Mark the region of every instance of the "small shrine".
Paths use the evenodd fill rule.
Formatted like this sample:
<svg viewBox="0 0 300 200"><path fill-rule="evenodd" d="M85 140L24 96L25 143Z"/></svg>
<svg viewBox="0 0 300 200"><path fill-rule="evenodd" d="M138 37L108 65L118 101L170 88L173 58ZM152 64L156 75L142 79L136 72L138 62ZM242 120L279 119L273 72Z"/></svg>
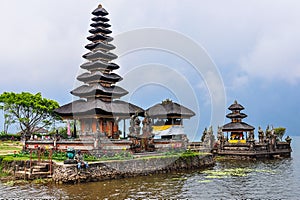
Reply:
<svg viewBox="0 0 300 200"><path fill-rule="evenodd" d="M174 102L171 100L167 99L163 101L161 102L163 103L159 103L147 109L146 111L153 120L153 133L155 137L163 139L179 139L183 136L186 137L186 136L185 132L184 134L183 119L189 119L195 115L193 111L189 109L184 106Z"/></svg>
<svg viewBox="0 0 300 200"><path fill-rule="evenodd" d="M110 20L106 17L108 13L100 4L92 13L93 17L91 26L92 28L88 31L92 34L86 38L91 42L84 47L90 51L82 56L88 61L79 67L87 71L76 78L84 84L71 91L71 94L81 99L62 106L54 111L64 119L79 120L80 124L80 138L89 138L97 137L96 133L108 138L114 139L118 139L122 132L119 128L118 123L123 119L125 127L125 119L129 119L135 113L140 114L144 112L142 108L127 102L116 100L129 93L126 90L116 85L116 83L121 81L122 77L112 71L114 71L120 67L111 61L115 59L119 56L109 52L117 47L111 44L113 38L109 34L113 32L108 29L111 25L107 23ZM125 130L123 130L124 134L125 136Z"/></svg>
<svg viewBox="0 0 300 200"><path fill-rule="evenodd" d="M255 139L254 127L241 121L248 116L241 112L245 108L236 101L231 105L229 107L230 113L225 116L232 121L218 128L217 140L214 145L212 152L217 155L230 157L231 158L241 158L245 159L252 158L263 158L286 157L290 157L292 152L291 145L291 138L288 136L283 142L281 137L280 140L275 132L275 129L270 130L268 126L265 132L259 127L258 132L258 142Z"/></svg>
<svg viewBox="0 0 300 200"><path fill-rule="evenodd" d="M232 112L226 115L226 117L232 120L230 121L232 122L225 124L222 128L222 132L227 132L227 140L231 143L246 143L246 141L248 137L248 135L250 136L253 132L255 128L252 126L244 122L242 122L242 119L246 118L248 116L245 114L240 112L245 108L236 101L233 101L235 102L231 105L230 105L228 109ZM228 138L228 133L230 133L230 138Z"/></svg>

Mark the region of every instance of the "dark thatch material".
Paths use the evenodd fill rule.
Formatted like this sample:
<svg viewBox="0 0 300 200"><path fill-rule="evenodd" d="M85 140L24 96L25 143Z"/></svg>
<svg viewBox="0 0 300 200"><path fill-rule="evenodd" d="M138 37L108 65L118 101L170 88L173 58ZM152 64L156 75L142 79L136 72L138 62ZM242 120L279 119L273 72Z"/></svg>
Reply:
<svg viewBox="0 0 300 200"><path fill-rule="evenodd" d="M150 117L155 118L164 118L162 119L169 118L189 118L195 115L195 113L191 110L177 103L173 102L169 100L167 100L155 105L147 109L146 111L149 115Z"/></svg>
<svg viewBox="0 0 300 200"><path fill-rule="evenodd" d="M102 59L100 58L107 60L112 60L117 58L118 57L114 54L109 52L110 53L105 53L101 51L97 51L95 52L90 52L82 56L84 58L88 60Z"/></svg>
<svg viewBox="0 0 300 200"><path fill-rule="evenodd" d="M102 6L101 3L98 7L98 8L95 9L92 13L93 15L98 16L105 16L109 14Z"/></svg>
<svg viewBox="0 0 300 200"><path fill-rule="evenodd" d="M97 22L107 22L110 20L108 18L101 16L98 16L94 17L90 20Z"/></svg>
<svg viewBox="0 0 300 200"><path fill-rule="evenodd" d="M108 29L102 28L98 27L100 28L97 28L89 30L90 33L93 34L108 34L112 33L112 31Z"/></svg>
<svg viewBox="0 0 300 200"><path fill-rule="evenodd" d="M93 62L88 62L83 64L80 66L82 69L93 70L112 70L119 69L119 66L117 64L113 63L109 63L98 60Z"/></svg>
<svg viewBox="0 0 300 200"><path fill-rule="evenodd" d="M234 118L238 119L242 119L247 117L247 115L243 113L230 113L226 115L226 117L231 119Z"/></svg>
<svg viewBox="0 0 300 200"><path fill-rule="evenodd" d="M100 40L102 41L109 42L113 41L113 38L109 36L100 34L93 34L95 35L88 36L87 39L93 42L96 41Z"/></svg>
<svg viewBox="0 0 300 200"><path fill-rule="evenodd" d="M110 44L106 44L101 42L96 42L98 43L91 43L85 46L85 48L92 51L93 50L105 50L107 51L112 50L116 48L114 45Z"/></svg>
<svg viewBox="0 0 300 200"><path fill-rule="evenodd" d="M235 99L235 102L227 108L230 110L243 110L244 108L242 105L238 104L238 103Z"/></svg>
<svg viewBox="0 0 300 200"><path fill-rule="evenodd" d="M108 73L102 73L99 71L94 71L96 72L89 73L87 72L82 74L77 77L78 80L86 83L87 82L92 82L98 81L99 83L99 80L110 82L114 82L112 83L118 82L122 80L122 77L114 73L106 74Z"/></svg>
<svg viewBox="0 0 300 200"><path fill-rule="evenodd" d="M253 131L255 128L252 126L244 122L231 122L227 124L226 124L222 127L222 131L225 132L242 131Z"/></svg>
<svg viewBox="0 0 300 200"><path fill-rule="evenodd" d="M117 100L110 102L106 102L99 99L95 99L95 100L88 101L82 100L78 100L68 104L64 105L59 108L55 109L54 112L55 112L61 116L70 117L78 115L96 114L100 115L118 117L130 118L130 116L136 113L142 114L145 111L141 108L133 104L118 100Z"/></svg>
<svg viewBox="0 0 300 200"><path fill-rule="evenodd" d="M127 94L129 92L122 88L117 86L105 87L99 84L94 84L92 85L83 85L71 91L71 95L72 94L76 96L83 97L99 95L109 96L113 96L114 98L118 98Z"/></svg>
<svg viewBox="0 0 300 200"><path fill-rule="evenodd" d="M95 28L98 27L108 28L112 26L111 25L107 23L99 22L94 23L90 24L90 26Z"/></svg>

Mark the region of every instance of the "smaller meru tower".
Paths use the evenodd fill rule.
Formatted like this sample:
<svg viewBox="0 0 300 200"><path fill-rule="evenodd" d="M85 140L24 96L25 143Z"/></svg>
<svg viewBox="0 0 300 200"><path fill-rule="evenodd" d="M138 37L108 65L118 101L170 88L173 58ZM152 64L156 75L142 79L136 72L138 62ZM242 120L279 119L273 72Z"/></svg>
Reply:
<svg viewBox="0 0 300 200"><path fill-rule="evenodd" d="M224 125L223 124L222 131L225 132L229 132L231 133L229 142L232 143L246 143L246 138L247 140L248 135L247 133L252 131L253 132L255 128L252 126L244 122L241 120L247 117L247 115L241 112L245 108L236 101L233 101L235 102L231 105L230 105L228 109L232 112L226 115L226 117L232 120L231 121L231 122Z"/></svg>
<svg viewBox="0 0 300 200"><path fill-rule="evenodd" d="M104 133L109 138L117 139L120 134L118 123L121 119L128 119L132 115L136 113L144 113L143 109L137 106L117 99L129 93L124 89L116 85L123 78L116 73L112 72L120 67L111 61L115 59L119 56L109 52L117 47L111 44L113 38L108 35L113 32L108 28L112 25L106 23L110 20L106 17L108 13L100 4L92 13L92 22L90 26L93 27L88 31L92 34L86 38L91 42L84 47L90 51L82 56L88 61L79 67L87 71L86 72L78 76L77 80L81 81L82 85L71 91L71 94L79 98L80 99L62 106L55 110L63 119L71 119L80 121L81 131L80 136L92 135L95 133Z"/></svg>

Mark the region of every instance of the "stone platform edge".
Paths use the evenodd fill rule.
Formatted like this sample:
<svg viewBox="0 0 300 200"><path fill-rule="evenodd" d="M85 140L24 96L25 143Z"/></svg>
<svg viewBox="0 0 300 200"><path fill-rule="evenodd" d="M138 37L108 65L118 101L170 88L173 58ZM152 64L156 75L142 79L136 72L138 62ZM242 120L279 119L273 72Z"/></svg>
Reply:
<svg viewBox="0 0 300 200"><path fill-rule="evenodd" d="M70 164L54 163L54 171L52 177L55 183L61 184L87 182L94 182L113 179L116 179L139 176L144 176L152 174L166 173L174 171L190 170L201 169L209 167L214 166L215 162L214 156L211 154L206 154L204 155L199 155L187 157L178 156L178 157L173 156L167 157L149 157L127 160L106 161L100 162L95 162L89 163L89 169L84 169L78 170L76 164Z"/></svg>

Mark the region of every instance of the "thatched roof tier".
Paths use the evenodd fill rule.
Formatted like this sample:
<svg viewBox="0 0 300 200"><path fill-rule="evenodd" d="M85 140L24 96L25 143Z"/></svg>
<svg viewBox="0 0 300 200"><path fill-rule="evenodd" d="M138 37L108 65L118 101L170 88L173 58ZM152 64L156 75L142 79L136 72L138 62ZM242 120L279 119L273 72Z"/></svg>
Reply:
<svg viewBox="0 0 300 200"><path fill-rule="evenodd" d="M92 85L83 85L71 91L71 94L81 97L98 96L106 96L115 98L119 98L127 94L129 92L122 88L117 86L105 87L104 87L100 84L94 84Z"/></svg>
<svg viewBox="0 0 300 200"><path fill-rule="evenodd" d="M239 103L235 100L233 104L228 107L228 109L232 111L233 110L243 110L244 108L242 105L238 104Z"/></svg>
<svg viewBox="0 0 300 200"><path fill-rule="evenodd" d="M234 119L232 118L240 119L245 118L248 116L246 114L242 113L230 113L226 115L227 118Z"/></svg>
<svg viewBox="0 0 300 200"><path fill-rule="evenodd" d="M227 124L226 124L222 127L222 131L225 132L243 131L253 131L255 128L252 126L244 122L231 122Z"/></svg>
<svg viewBox="0 0 300 200"><path fill-rule="evenodd" d="M109 52L110 53L106 53L101 51L97 51L95 52L90 52L86 54L85 53L82 57L86 59L91 61L96 60L104 60L108 61L108 60L110 61L117 58L118 56L114 54Z"/></svg>
<svg viewBox="0 0 300 200"><path fill-rule="evenodd" d="M97 28L95 28L88 31L92 34L109 34L113 32L111 30L99 27Z"/></svg>
<svg viewBox="0 0 300 200"><path fill-rule="evenodd" d="M61 116L67 116L86 115L90 114L95 115L95 114L103 116L112 117L119 117L130 118L130 116L136 113L140 114L145 113L143 109L133 104L118 100L117 100L110 102L101 101L100 99L96 99L92 101L78 100L62 106L59 108L54 110L55 112Z"/></svg>
<svg viewBox="0 0 300 200"><path fill-rule="evenodd" d="M107 44L102 42L97 42L95 43L91 43L85 46L85 48L92 51L93 50L103 50L107 51L112 50L116 48L115 46L111 44Z"/></svg>
<svg viewBox="0 0 300 200"><path fill-rule="evenodd" d="M92 13L93 15L98 16L105 16L109 14L102 6L101 3L98 7L98 8L95 9Z"/></svg>
<svg viewBox="0 0 300 200"><path fill-rule="evenodd" d="M80 66L82 69L86 69L90 71L92 70L96 70L107 71L112 70L119 69L119 66L117 64L113 63L101 62L103 61L98 60L93 62L88 62L83 64Z"/></svg>
<svg viewBox="0 0 300 200"><path fill-rule="evenodd" d="M101 16L98 16L94 17L90 20L97 22L107 22L110 20L108 18Z"/></svg>
<svg viewBox="0 0 300 200"><path fill-rule="evenodd" d="M163 118L161 119L170 118L189 118L195 115L195 113L191 110L177 103L173 102L169 100L167 100L155 105L147 109L146 111L149 115L150 117L155 118Z"/></svg>
<svg viewBox="0 0 300 200"><path fill-rule="evenodd" d="M88 36L87 39L93 42L101 40L102 41L109 42L113 41L113 38L109 36L101 34L93 34L95 35Z"/></svg>
<svg viewBox="0 0 300 200"><path fill-rule="evenodd" d="M95 28L100 27L107 28L111 27L111 25L107 23L99 22L94 23L90 24L90 26Z"/></svg>
<svg viewBox="0 0 300 200"><path fill-rule="evenodd" d="M82 74L77 77L78 80L86 83L89 82L97 82L101 81L114 82L112 83L118 82L122 80L122 77L114 73L103 73L99 71L94 71L96 72L89 73L87 72Z"/></svg>

